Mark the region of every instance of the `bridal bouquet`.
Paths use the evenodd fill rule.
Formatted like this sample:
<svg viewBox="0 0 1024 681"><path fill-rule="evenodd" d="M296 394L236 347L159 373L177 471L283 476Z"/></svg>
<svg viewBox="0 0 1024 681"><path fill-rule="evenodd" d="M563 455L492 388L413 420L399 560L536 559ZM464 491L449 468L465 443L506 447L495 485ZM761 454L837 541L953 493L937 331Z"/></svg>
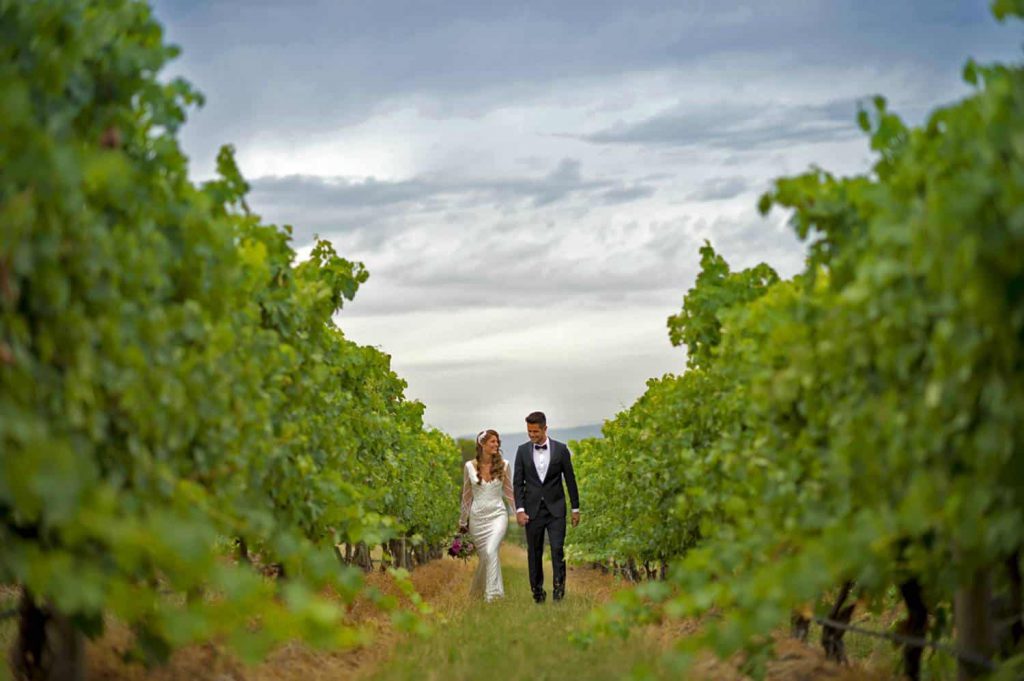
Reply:
<svg viewBox="0 0 1024 681"><path fill-rule="evenodd" d="M448 555L454 558L461 558L466 561L475 553L475 547L473 543L466 538L460 535L456 535L453 540L448 550Z"/></svg>

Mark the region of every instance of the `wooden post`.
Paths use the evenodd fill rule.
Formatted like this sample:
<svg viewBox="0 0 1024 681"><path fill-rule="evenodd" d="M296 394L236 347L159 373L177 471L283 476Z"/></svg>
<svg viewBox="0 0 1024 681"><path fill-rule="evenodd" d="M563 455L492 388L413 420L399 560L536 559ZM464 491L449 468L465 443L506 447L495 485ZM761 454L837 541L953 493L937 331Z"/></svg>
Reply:
<svg viewBox="0 0 1024 681"><path fill-rule="evenodd" d="M240 536L237 541L240 562L251 564L251 559L249 554L246 540Z"/></svg>
<svg viewBox="0 0 1024 681"><path fill-rule="evenodd" d="M1010 628L1009 648L1012 649L1019 645L1024 638L1024 599L1024 583L1020 563L1020 550L1012 553L1005 561L1005 565L1010 588L1010 613L1012 620Z"/></svg>
<svg viewBox="0 0 1024 681"><path fill-rule="evenodd" d="M791 637L806 643L808 639L811 621L798 610L791 611Z"/></svg>
<svg viewBox="0 0 1024 681"><path fill-rule="evenodd" d="M37 605L26 588L22 594L19 606L19 626L11 657L12 669L16 679L28 681L84 681L85 675L84 643L82 636L68 617L47 607Z"/></svg>
<svg viewBox="0 0 1024 681"><path fill-rule="evenodd" d="M963 585L956 591L954 599L954 608L957 648L963 652L990 659L994 648L994 633L990 609L992 593L991 572L987 567L976 571L969 583ZM958 665L958 681L967 681L985 676L988 671L980 665L961 659Z"/></svg>
<svg viewBox="0 0 1024 681"><path fill-rule="evenodd" d="M347 561L345 556L341 550L340 545L333 545L333 550L337 560L338 560L340 566L343 567L347 565Z"/></svg>
<svg viewBox="0 0 1024 681"><path fill-rule="evenodd" d="M904 624L904 633L910 636L922 639L926 637L928 612L927 606L924 600L922 588L916 578L911 578L899 586L907 609L907 619ZM920 662L923 651L922 647L904 644L904 675L913 681L917 681L920 677Z"/></svg>

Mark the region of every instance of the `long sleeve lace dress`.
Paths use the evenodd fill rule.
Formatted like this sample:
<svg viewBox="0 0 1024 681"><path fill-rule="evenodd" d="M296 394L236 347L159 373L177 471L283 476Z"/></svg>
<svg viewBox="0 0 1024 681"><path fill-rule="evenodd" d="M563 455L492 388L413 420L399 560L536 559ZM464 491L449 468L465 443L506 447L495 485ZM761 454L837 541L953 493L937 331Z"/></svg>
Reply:
<svg viewBox="0 0 1024 681"><path fill-rule="evenodd" d="M469 534L476 548L479 560L470 591L471 596L483 596L487 602L504 596L500 560L498 554L501 542L507 532L509 511L506 507L506 501L511 509L515 508L513 495L512 476L508 463L504 461L504 474L500 480L496 477L489 481L481 481L475 463L472 459L465 464L461 509L460 526L469 526Z"/></svg>

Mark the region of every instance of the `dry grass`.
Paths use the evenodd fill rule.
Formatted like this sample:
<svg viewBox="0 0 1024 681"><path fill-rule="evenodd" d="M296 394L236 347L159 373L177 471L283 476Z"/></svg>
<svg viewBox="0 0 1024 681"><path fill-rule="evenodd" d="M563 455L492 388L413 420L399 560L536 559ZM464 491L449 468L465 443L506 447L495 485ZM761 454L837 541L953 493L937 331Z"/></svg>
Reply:
<svg viewBox="0 0 1024 681"><path fill-rule="evenodd" d="M838 665L826 659L822 650L789 638L779 638L775 644L775 658L767 663L765 681L813 681L817 680L840 681L884 681L890 678L888 674L854 663L849 666ZM709 654L701 657L693 667L690 678L702 681L750 681L750 677L740 672L741 658L737 657L726 662Z"/></svg>
<svg viewBox="0 0 1024 681"><path fill-rule="evenodd" d="M381 660L386 658L398 639L389 618L366 600L356 602L350 610L350 620L373 631L373 641L368 645L351 650L328 652L313 649L300 643L290 643L276 650L261 665L247 666L219 645L209 644L191 646L175 652L167 665L148 670L140 665L125 662L123 658L132 645L132 633L124 626L113 622L100 640L90 643L87 650L88 678L116 681L137 681L143 679L158 681L321 681L358 678L372 671ZM474 565L447 559L433 562L414 571L412 581L417 590L440 618L451 617L460 604L459 597L467 591ZM366 576L367 583L391 595L400 596L399 590L388 575L376 572Z"/></svg>
<svg viewBox="0 0 1024 681"><path fill-rule="evenodd" d="M861 651L865 655L844 666L827 660L820 645L800 642L780 632L775 639L774 658L766 664L766 681L810 681L816 679L826 679L832 681L883 681L893 678L888 671L891 660L874 649ZM689 678L696 680L719 681L750 681L750 677L740 671L743 660L742 655L724 661L708 653L701 656L691 669ZM659 649L667 650L676 642L697 632L702 625L698 619L668 621L644 628L638 635L648 641L654 642ZM616 591L627 586L624 582L598 570L589 568L571 568L570 582L595 595L599 601L607 600ZM848 648L851 656L856 657L856 653ZM820 629L813 632L820 636ZM896 616L890 615L886 622ZM817 635L809 640L815 642Z"/></svg>

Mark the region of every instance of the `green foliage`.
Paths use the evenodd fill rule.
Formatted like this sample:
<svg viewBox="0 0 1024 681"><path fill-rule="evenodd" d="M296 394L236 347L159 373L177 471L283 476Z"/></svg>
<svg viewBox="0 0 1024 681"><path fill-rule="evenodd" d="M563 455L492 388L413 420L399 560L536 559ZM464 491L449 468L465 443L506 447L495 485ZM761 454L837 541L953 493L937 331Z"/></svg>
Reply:
<svg viewBox="0 0 1024 681"><path fill-rule="evenodd" d="M791 211L790 225L810 246L805 270L791 281L778 281L761 268L734 275L708 245L702 249L702 272L670 325L671 340L688 345L690 370L652 382L638 402L605 426L606 441L582 443L577 464L585 494L613 510L578 534L583 555L605 545L612 558L645 557L649 546L665 549L674 563L667 589L648 589L594 615L595 628L613 631L649 616L651 606L677 616L703 613L713 606L725 613L686 646L711 645L720 653L759 649L767 634L787 621L790 610L849 579L870 602L880 602L891 585L913 577L921 583L934 613L982 569L998 575L1006 558L1024 544L1024 257L1024 68L970 64L964 75L977 89L965 100L935 111L921 127L909 128L878 99L858 117L878 158L869 174L840 179L818 169L778 181L759 206L763 213L777 206ZM1008 14L1013 3L995 3Z"/></svg>
<svg viewBox="0 0 1024 681"><path fill-rule="evenodd" d="M1009 16L1024 17L1024 1L1020 0L992 0L991 7L994 15L998 20L1003 21Z"/></svg>
<svg viewBox="0 0 1024 681"><path fill-rule="evenodd" d="M218 157L219 178L199 187L191 182L176 136L188 106L202 101L186 82L162 82L156 74L177 51L166 44L147 4L128 0L0 2L0 335L0 582L15 583L84 624L108 612L135 626L143 652L158 657L191 641L223 637L247 658L257 657L276 642L298 637L320 645L345 645L356 635L341 623L341 606L314 595L328 585L346 601L358 591L359 579L348 569L340 569L331 549L338 542L377 541L401 532L435 543L450 531L456 515L458 450L447 435L422 429L422 405L403 399L404 382L391 371L387 355L347 340L331 319L367 278L363 267L339 257L328 242L317 243L309 259L297 264L288 229L262 224L245 203L246 185L227 146ZM282 562L289 580L277 584L225 560L216 547L222 537L243 537L267 559ZM192 594L208 591L214 598L166 598L166 589Z"/></svg>
<svg viewBox="0 0 1024 681"><path fill-rule="evenodd" d="M456 442L459 448L463 462L476 458L476 444L474 439L470 438L458 438Z"/></svg>
<svg viewBox="0 0 1024 681"><path fill-rule="evenodd" d="M728 265L722 257L715 252L709 242L701 248L701 271L698 276L696 286L685 297L682 312L668 318L669 337L673 345L686 344L688 351L688 364L692 369L707 365L711 360L712 348L720 342L721 320L719 314L729 307L759 297L772 284L778 280L778 276L769 266L762 264L739 273L731 273Z"/></svg>

